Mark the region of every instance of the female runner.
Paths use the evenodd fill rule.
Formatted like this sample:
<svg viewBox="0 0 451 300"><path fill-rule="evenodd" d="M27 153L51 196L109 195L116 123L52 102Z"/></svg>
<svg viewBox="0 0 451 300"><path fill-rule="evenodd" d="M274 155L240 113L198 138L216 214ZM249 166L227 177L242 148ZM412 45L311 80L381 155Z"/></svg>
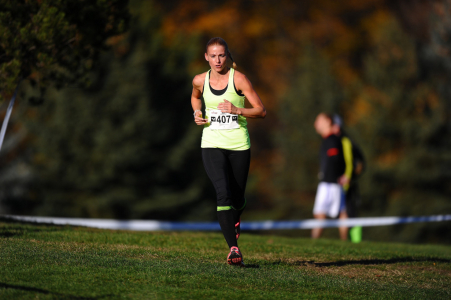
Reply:
<svg viewBox="0 0 451 300"><path fill-rule="evenodd" d="M211 69L207 72L194 76L191 102L194 113L195 124L204 126L201 145L203 162L207 174L215 187L217 198L217 216L222 231L230 250L227 260L228 264L243 266L243 259L237 243L240 233L240 217L246 205L246 201L244 197L250 162L250 141L247 126L246 118L263 118L267 115L265 108L250 82L245 75L235 70L236 66L226 43L221 37L213 38L207 43L205 57ZM253 108L245 108L244 101L246 97ZM205 103L205 118L202 117L202 97ZM233 63L233 69L227 66L228 57Z"/></svg>

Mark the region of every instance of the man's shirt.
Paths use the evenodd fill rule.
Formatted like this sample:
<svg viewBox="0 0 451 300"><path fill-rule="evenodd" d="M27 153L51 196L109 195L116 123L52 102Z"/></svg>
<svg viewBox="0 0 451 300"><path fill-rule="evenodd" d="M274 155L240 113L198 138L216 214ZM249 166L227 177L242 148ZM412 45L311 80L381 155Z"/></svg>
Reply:
<svg viewBox="0 0 451 300"><path fill-rule="evenodd" d="M333 134L325 138L324 137L320 150L320 171L319 178L321 182L338 183L338 179L344 174L345 170L345 162L343 152L343 147L340 138Z"/></svg>

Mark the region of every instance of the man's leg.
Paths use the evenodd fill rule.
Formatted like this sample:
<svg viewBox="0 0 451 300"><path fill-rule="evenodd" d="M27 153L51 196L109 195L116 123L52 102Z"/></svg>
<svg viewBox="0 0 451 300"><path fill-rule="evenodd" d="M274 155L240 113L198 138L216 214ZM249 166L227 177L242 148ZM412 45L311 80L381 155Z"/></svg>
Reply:
<svg viewBox="0 0 451 300"><path fill-rule="evenodd" d="M339 227L339 231L340 239L346 241L348 238L348 227ZM348 217L346 210L344 210L340 212L339 219L347 219Z"/></svg>
<svg viewBox="0 0 451 300"><path fill-rule="evenodd" d="M346 204L346 200L347 200L343 189L344 188L340 187L340 207L339 212L340 210L339 219L343 220L348 218L348 216ZM348 238L348 227L339 227L339 231L340 239L346 241Z"/></svg>
<svg viewBox="0 0 451 300"><path fill-rule="evenodd" d="M316 239L320 237L322 233L323 229L324 228L313 228L312 230L311 237L314 239ZM315 214L314 217L316 219L322 220L326 219L326 214Z"/></svg>
<svg viewBox="0 0 451 300"><path fill-rule="evenodd" d="M328 210L329 202L329 195L330 191L328 183L320 182L318 185L313 211L313 215L315 219L323 220L326 219L326 214ZM320 237L323 231L323 228L312 228L311 238L316 239Z"/></svg>

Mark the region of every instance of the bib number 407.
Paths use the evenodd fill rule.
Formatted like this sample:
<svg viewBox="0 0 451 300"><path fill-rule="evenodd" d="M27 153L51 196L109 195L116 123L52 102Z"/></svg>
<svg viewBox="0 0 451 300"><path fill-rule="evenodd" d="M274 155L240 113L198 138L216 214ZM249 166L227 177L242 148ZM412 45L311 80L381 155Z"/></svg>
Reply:
<svg viewBox="0 0 451 300"><path fill-rule="evenodd" d="M234 114L226 113L224 113L219 110L211 110L209 116L210 129L215 130L219 130L236 129L240 127L238 121L238 115Z"/></svg>
<svg viewBox="0 0 451 300"><path fill-rule="evenodd" d="M226 115L228 116L223 115L221 116L213 117L212 115L211 119L211 123L215 122L220 123L229 123L234 121L238 121L238 116Z"/></svg>

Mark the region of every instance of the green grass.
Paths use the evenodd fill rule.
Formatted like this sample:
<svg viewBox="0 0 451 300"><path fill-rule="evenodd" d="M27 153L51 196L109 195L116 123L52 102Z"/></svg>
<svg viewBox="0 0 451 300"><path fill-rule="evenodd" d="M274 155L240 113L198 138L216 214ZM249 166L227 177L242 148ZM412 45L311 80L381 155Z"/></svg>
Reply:
<svg viewBox="0 0 451 300"><path fill-rule="evenodd" d="M64 227L0 222L0 299L241 299L342 299L451 299L451 246L391 244L365 242L354 244L328 239L313 241L309 239L251 235L244 233L240 239L240 246L248 268L233 267L226 264L227 246L220 233L184 232L134 232L101 230L77 227Z"/></svg>

